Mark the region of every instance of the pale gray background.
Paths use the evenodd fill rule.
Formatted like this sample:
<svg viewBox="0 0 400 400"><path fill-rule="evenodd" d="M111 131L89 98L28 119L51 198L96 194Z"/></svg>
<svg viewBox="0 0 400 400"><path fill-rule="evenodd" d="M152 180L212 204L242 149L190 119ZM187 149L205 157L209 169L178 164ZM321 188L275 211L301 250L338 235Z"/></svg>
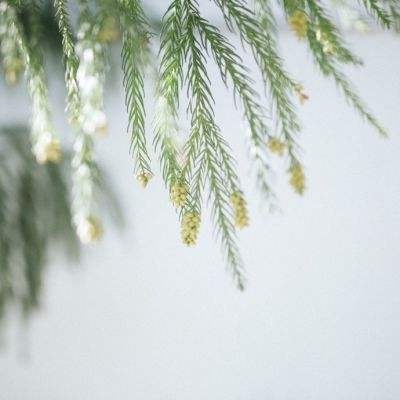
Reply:
<svg viewBox="0 0 400 400"><path fill-rule="evenodd" d="M0 400L106 400L119 399L156 400L398 400L400 396L400 353L398 341L400 334L400 195L399 160L400 40L391 34L351 35L352 46L366 61L365 69L349 71L364 98L391 132L390 140L383 140L348 107L330 82L323 80L311 63L304 46L287 34L282 34L281 43L288 69L303 83L312 99L299 110L304 128L301 138L308 181L308 190L302 199L287 189L283 163L275 163L277 174L274 184L279 195L282 213L270 214L260 206L259 197L249 177L240 113L234 112L231 98L220 84L216 84L219 123L237 155L240 175L248 194L252 226L240 234L240 244L247 267L248 288L241 294L233 286L212 236L210 223L204 222L197 248L187 249L180 244L178 223L158 176L143 192L132 177L132 165L128 152L129 139L125 132L126 119L120 86L108 92L106 106L110 120L110 135L97 143L100 158L109 172L125 210L127 229L122 235L109 228L102 243L86 248L81 267L72 269L54 259L47 281L42 312L35 317L22 338L18 320L12 321L6 333L6 347L0 358ZM26 116L28 103L22 88L16 93L1 87L0 120L17 120ZM59 128L63 126L61 83L51 81Z"/></svg>

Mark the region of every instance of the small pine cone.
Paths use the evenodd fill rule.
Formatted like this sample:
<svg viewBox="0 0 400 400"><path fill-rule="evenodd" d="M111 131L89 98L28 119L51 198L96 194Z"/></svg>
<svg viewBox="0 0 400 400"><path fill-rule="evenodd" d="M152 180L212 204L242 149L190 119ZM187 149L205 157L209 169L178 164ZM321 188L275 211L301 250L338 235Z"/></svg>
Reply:
<svg viewBox="0 0 400 400"><path fill-rule="evenodd" d="M294 165L290 167L289 172L288 170L290 177L289 182L295 192L301 195L304 193L305 187L305 175L302 166L299 164L294 164Z"/></svg>
<svg viewBox="0 0 400 400"><path fill-rule="evenodd" d="M136 178L140 185L145 189L149 181L152 177L152 175L151 174L146 172L141 172L143 173L139 173Z"/></svg>
<svg viewBox="0 0 400 400"><path fill-rule="evenodd" d="M188 246L196 245L197 237L200 225L200 215L195 212L187 212L182 216L181 229L181 238L183 243Z"/></svg>
<svg viewBox="0 0 400 400"><path fill-rule="evenodd" d="M49 138L51 139L42 140L36 145L34 147L34 152L36 159L39 164L44 164L48 162L56 163L60 161L61 157L61 149L59 141L56 139Z"/></svg>
<svg viewBox="0 0 400 400"><path fill-rule="evenodd" d="M246 202L241 192L235 192L231 194L230 199L233 210L234 216L234 221L235 225L238 229L242 229L249 225L249 220Z"/></svg>
<svg viewBox="0 0 400 400"><path fill-rule="evenodd" d="M276 137L270 137L267 143L267 145L270 151L280 156L282 156L285 149L285 143L278 138Z"/></svg>
<svg viewBox="0 0 400 400"><path fill-rule="evenodd" d="M300 39L304 38L307 32L308 26L308 17L303 11L297 10L294 13L289 16L288 21L289 25L297 37Z"/></svg>
<svg viewBox="0 0 400 400"><path fill-rule="evenodd" d="M181 207L185 204L187 197L188 192L186 184L179 181L177 181L172 185L170 193L170 197L172 202L175 207Z"/></svg>
<svg viewBox="0 0 400 400"><path fill-rule="evenodd" d="M98 240L102 235L102 228L100 222L96 217L92 216L88 216L81 219L78 223L76 228L77 234L81 242L85 244L91 243Z"/></svg>

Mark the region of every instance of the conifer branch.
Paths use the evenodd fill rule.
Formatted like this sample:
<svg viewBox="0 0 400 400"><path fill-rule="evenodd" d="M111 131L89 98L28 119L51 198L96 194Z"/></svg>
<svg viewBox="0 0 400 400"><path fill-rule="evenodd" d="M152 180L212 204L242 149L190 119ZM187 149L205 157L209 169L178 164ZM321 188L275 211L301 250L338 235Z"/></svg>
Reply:
<svg viewBox="0 0 400 400"><path fill-rule="evenodd" d="M269 27L262 27L253 11L248 8L243 0L215 0L222 10L229 26L236 26L241 38L251 47L253 54L262 74L266 88L270 94L277 120L278 126L285 141L291 163L299 163L298 147L296 141L296 136L300 129L300 127L296 113L290 97L296 87L296 83L287 73L283 67L282 62L277 52L275 41L273 35L273 26Z"/></svg>
<svg viewBox="0 0 400 400"><path fill-rule="evenodd" d="M178 134L178 117L177 112L179 105L179 94L182 86L183 78L183 61L184 51L182 37L182 22L183 14L180 0L172 1L163 18L160 42L160 63L157 86L157 91L158 101L154 126L154 145L160 161L163 178L168 190L171 190L171 186L179 179L185 180L179 160L179 155L176 142Z"/></svg>
<svg viewBox="0 0 400 400"><path fill-rule="evenodd" d="M392 19L390 13L388 12L381 6L379 1L375 0L362 0L361 2L366 10L374 19L380 23L380 25L387 29L391 27L392 23Z"/></svg>
<svg viewBox="0 0 400 400"><path fill-rule="evenodd" d="M67 91L67 105L66 109L71 123L77 123L79 112L79 92L76 77L79 62L75 52L73 37L69 21L69 18L67 10L67 0L54 0L55 13L58 20L59 29L62 39L63 56L65 68L65 80Z"/></svg>
<svg viewBox="0 0 400 400"><path fill-rule="evenodd" d="M35 155L39 163L44 163L48 161L59 161L60 155L59 142L55 134L51 117L48 93L42 61L41 52L38 46L38 24L34 17L31 19L32 24L29 41L18 16L16 9L6 2L2 2L0 11L3 17L6 21L10 30L10 34L15 40L24 63L25 72L28 83L28 88L32 103L32 128L31 132L32 148ZM35 4L32 5L31 14L37 12Z"/></svg>
<svg viewBox="0 0 400 400"><path fill-rule="evenodd" d="M242 289L244 284L242 262L236 242L236 230L248 225L248 215L231 151L216 121L214 97L207 64L210 58L217 66L223 83L231 89L248 125L248 144L259 187L269 197L273 196L269 184L270 166L270 152L288 156L289 181L297 193L302 194L305 188L305 178L297 142L300 125L292 97L297 94L301 103L309 97L286 70L278 51L274 13L270 0L214 0L230 31L237 33L245 49L250 48L261 75L270 105L264 105L255 87L250 71L226 36L200 14L200 3L196 0L171 0L161 22L159 62L156 74L156 92L157 104L153 125L155 151L160 162L163 179L174 207L179 209L182 241L187 245L193 245L197 238L205 192L211 207L215 228L237 285ZM78 1L78 28L76 44L68 12L68 0L53 0L60 43L65 69L67 115L76 133L73 158L72 217L78 235L84 243L94 240L102 234L98 216L96 187L99 174L95 159L94 145L96 135L105 132L107 124L103 103L104 85L107 65L106 54L109 43L121 36L123 81L134 169L140 183L145 186L152 174L146 134L145 81L155 64L150 39L153 35L141 0L120 0ZM20 71L24 68L32 104L32 147L38 163L60 161L60 145L53 128L40 43L42 38L41 5L36 1L0 0L0 61L8 84L16 83ZM330 8L318 0L279 0L278 5L287 17L288 23L297 37L306 41L316 64L324 76L331 78L353 108L384 136L385 130L366 107L339 67L343 64L361 65L361 60L350 51L330 13ZM361 0L362 4L376 22L384 27L398 27L400 11L397 0ZM8 279L7 242L0 234L0 312L5 303L1 296ZM23 182L20 195L25 197L26 207L35 213L35 201L29 202L34 191L33 177L26 173L18 176L18 182ZM185 87L188 94L187 116L190 121L190 131L179 138L180 98ZM25 228L28 223L21 212L19 230L23 241L37 232ZM0 224L7 223L3 208L0 177ZM25 277L32 280L32 294L41 285L38 277ZM26 268L44 264L40 257ZM26 303L32 306L36 301L34 295ZM269 128L271 114L274 131ZM26 248L25 254L30 256L32 249Z"/></svg>
<svg viewBox="0 0 400 400"><path fill-rule="evenodd" d="M378 133L385 137L387 133L385 129L377 120L371 112L367 108L346 77L338 68L333 59L326 55L321 44L317 39L315 31L309 28L307 35L309 45L316 63L323 75L333 78L334 81L339 89L343 94L348 103L367 121L376 129Z"/></svg>
<svg viewBox="0 0 400 400"><path fill-rule="evenodd" d="M123 35L122 60L122 66L124 74L124 85L126 93L125 101L128 113L128 129L131 133L131 151L134 157L135 164L134 169L136 174L147 174L151 175L150 160L147 150L145 131L145 112L144 99L145 95L142 71L138 57L140 57L138 50L140 47L135 43L138 39L138 37L126 31Z"/></svg>
<svg viewBox="0 0 400 400"><path fill-rule="evenodd" d="M268 129L265 123L266 112L259 102L259 94L254 90L252 81L249 77L249 71L243 64L241 59L236 53L233 47L221 33L211 24L197 13L192 13L193 20L199 32L206 50L210 50L219 69L223 82L227 85L232 82L234 93L241 101L244 111L244 116L249 126L250 138L250 155L255 164L257 181L259 187L264 195L268 198L274 197L268 182L268 175L269 169L266 142L268 135Z"/></svg>
<svg viewBox="0 0 400 400"><path fill-rule="evenodd" d="M228 193L240 191L238 180L228 146L221 136L214 119L214 100L210 90L210 84L205 64L205 58L201 51L201 46L196 37L196 16L198 12L196 5L190 0L186 0L184 4L187 21L186 31L188 72L187 77L188 89L190 94L189 109L191 113L191 132L188 142L188 151L197 154L203 154L199 162L208 180L209 192L209 199L217 233L219 235L222 247L226 255L227 261L238 287L243 290L244 284L244 279L242 271L242 262L236 242L236 235L232 220L232 215L228 201Z"/></svg>
<svg viewBox="0 0 400 400"><path fill-rule="evenodd" d="M305 0L314 23L316 32L318 32L320 36L320 42L328 42L330 51L324 51L329 55L335 57L340 62L352 64L358 66L363 64L361 59L353 54L345 45L341 36L337 28L328 15L326 11L318 0Z"/></svg>
<svg viewBox="0 0 400 400"><path fill-rule="evenodd" d="M72 177L72 204L73 220L78 236L83 243L89 243L98 239L102 235L102 230L97 212L97 197L96 182L98 178L98 171L94 156L94 136L105 133L107 126L107 121L103 109L103 89L105 69L104 47L99 41L98 35L100 30L99 25L86 4L82 4L81 18L79 22L78 39L76 46L76 51L79 61L79 66L77 72L77 80L80 96L80 105L78 121L81 129L77 129L74 145L74 153L72 161L73 172Z"/></svg>
<svg viewBox="0 0 400 400"><path fill-rule="evenodd" d="M122 67L124 75L125 99L129 119L128 126L131 136L131 151L134 158L134 170L138 177L145 177L149 178L152 174L150 166L150 158L148 154L146 137L145 132L145 118L146 116L144 102L145 93L144 86L144 70L147 61L146 56L147 48L150 37L148 22L142 8L139 0L128 1L122 0L119 2L121 10L123 10L123 16L120 20L123 33L122 58Z"/></svg>

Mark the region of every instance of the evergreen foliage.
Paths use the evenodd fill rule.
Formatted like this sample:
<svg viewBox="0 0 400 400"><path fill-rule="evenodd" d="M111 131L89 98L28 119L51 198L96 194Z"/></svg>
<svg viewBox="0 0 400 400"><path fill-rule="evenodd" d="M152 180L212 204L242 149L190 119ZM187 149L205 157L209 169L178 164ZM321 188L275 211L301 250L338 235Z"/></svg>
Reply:
<svg viewBox="0 0 400 400"><path fill-rule="evenodd" d="M64 256L65 260L78 260L80 253L79 243L73 229L72 218L73 213L70 202L71 192L69 183L71 179L71 155L67 152L59 163L38 164L30 151L29 136L24 126L10 126L0 128L0 322L11 309L19 311L23 317L27 317L40 306L43 282L48 259L56 256L58 261ZM102 193L101 199L107 212L116 217L116 223L120 220L118 204L97 166L95 166L97 171L96 189Z"/></svg>
<svg viewBox="0 0 400 400"><path fill-rule="evenodd" d="M95 184L98 174L95 162L94 145L96 135L105 131L108 124L103 109L103 88L107 67L107 50L111 43L121 38L121 61L134 173L144 188L154 173L151 164L145 104L145 80L151 75L156 75L155 90L156 102L152 141L161 166L161 174L173 205L178 211L183 242L191 246L196 241L205 199L210 205L216 231L229 267L238 287L244 288L243 265L237 244L236 230L248 224L245 196L241 188L228 142L216 121L214 100L207 64L214 61L225 85L231 89L248 127L249 154L255 173L257 185L270 203L274 197L270 184L270 159L272 152L286 157L289 182L297 193L302 194L306 186L298 140L301 128L296 108L296 96L302 104L308 97L300 83L286 71L278 50L276 22L272 4L269 0L214 0L214 6L221 12L228 29L239 37L243 46L251 52L264 83L264 94L257 91L250 71L227 36L203 16L201 2L194 0L171 0L158 24L146 13L146 2L138 0L69 0L55 0L46 10L56 23L65 71L67 115L75 133L75 142L73 160L72 216L78 236L85 242L96 239L101 233L100 220L96 204ZM42 9L33 0L0 0L0 46L1 62L7 83L15 83L22 68L25 72L32 104L32 149L39 163L58 162L62 154L51 119L41 45L43 24L38 23ZM387 135L385 130L364 103L340 69L345 64L360 66L362 61L348 49L335 20L331 17L329 8L317 0L279 0L277 4L283 11L290 28L297 37L306 43L321 73L334 81L350 105L382 135ZM396 0L362 0L361 5L372 20L385 29L398 28L400 11ZM190 132L180 132L181 105L183 93L187 93L187 117L190 122ZM29 191L31 176L27 172L21 179L21 191ZM10 251L7 242L1 238L2 255ZM27 192L24 206L35 214ZM20 230L28 227L25 220L20 220ZM8 216L1 207L0 222ZM5 262L1 270L7 271L9 265ZM30 250L26 248L25 257L29 258ZM5 201L1 191L0 201Z"/></svg>

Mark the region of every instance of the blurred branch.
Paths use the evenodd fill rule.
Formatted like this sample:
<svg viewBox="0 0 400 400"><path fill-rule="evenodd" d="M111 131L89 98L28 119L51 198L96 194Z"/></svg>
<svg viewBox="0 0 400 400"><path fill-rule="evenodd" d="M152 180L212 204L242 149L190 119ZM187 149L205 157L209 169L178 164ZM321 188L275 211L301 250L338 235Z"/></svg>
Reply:
<svg viewBox="0 0 400 400"><path fill-rule="evenodd" d="M15 305L24 317L28 317L32 312L40 306L43 282L50 254L54 252L60 262L60 257L67 261L79 261L80 246L71 222L71 214L69 182L71 178L70 155L67 151L60 163L48 163L42 166L36 162L30 150L28 129L23 126L0 127L0 275L0 322ZM108 182L100 172L97 184L102 194L103 205L120 228L123 224L120 206Z"/></svg>

